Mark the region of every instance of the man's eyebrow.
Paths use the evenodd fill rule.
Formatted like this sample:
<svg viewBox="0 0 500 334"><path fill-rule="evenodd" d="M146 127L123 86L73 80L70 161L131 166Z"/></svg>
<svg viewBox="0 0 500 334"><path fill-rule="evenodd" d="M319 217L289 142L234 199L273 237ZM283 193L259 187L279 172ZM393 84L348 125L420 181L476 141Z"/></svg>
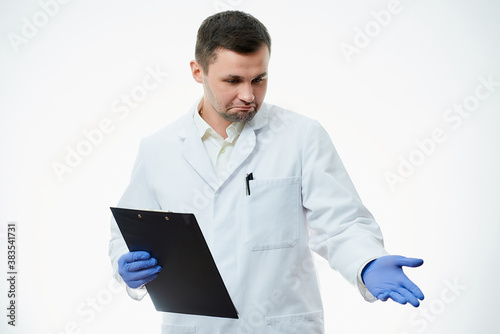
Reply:
<svg viewBox="0 0 500 334"><path fill-rule="evenodd" d="M228 79L240 79L238 80L245 79L242 76L234 75L230 74L226 76L223 78ZM267 72L265 72L261 74L254 78L256 79L261 78L267 76Z"/></svg>

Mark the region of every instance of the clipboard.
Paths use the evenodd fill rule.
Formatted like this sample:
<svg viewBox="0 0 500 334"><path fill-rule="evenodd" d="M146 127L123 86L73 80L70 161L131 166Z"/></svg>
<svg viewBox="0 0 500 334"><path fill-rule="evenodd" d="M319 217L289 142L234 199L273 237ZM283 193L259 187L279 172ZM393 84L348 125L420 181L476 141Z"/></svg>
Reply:
<svg viewBox="0 0 500 334"><path fill-rule="evenodd" d="M155 258L163 269L155 279L145 285L157 311L230 318L238 319L238 314L227 290L195 217L193 213L177 213L158 211L141 210L111 207L112 212L124 239L130 251L147 251Z"/></svg>

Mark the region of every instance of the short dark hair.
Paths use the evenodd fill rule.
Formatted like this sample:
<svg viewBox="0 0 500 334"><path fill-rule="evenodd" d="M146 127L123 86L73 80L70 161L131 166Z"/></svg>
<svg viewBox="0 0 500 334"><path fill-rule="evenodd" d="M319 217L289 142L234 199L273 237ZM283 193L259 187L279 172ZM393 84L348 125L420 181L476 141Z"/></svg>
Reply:
<svg viewBox="0 0 500 334"><path fill-rule="evenodd" d="M225 11L213 15L205 19L198 30L195 52L195 57L205 73L208 73L208 67L216 58L216 52L220 49L227 49L237 53L246 54L256 52L262 45L266 45L271 52L271 38L265 26L257 19L251 15L240 11Z"/></svg>

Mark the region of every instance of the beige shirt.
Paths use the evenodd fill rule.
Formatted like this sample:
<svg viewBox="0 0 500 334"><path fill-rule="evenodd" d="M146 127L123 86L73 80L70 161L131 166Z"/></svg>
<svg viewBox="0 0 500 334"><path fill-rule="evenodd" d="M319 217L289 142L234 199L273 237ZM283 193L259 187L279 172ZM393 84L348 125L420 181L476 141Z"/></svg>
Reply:
<svg viewBox="0 0 500 334"><path fill-rule="evenodd" d="M226 130L227 138L225 139L221 136L196 112L194 114L194 121L198 130L198 132L209 156L217 176L220 183L224 182L227 178L229 174L226 170L226 167L240 134L245 124L244 122L234 122L229 125Z"/></svg>

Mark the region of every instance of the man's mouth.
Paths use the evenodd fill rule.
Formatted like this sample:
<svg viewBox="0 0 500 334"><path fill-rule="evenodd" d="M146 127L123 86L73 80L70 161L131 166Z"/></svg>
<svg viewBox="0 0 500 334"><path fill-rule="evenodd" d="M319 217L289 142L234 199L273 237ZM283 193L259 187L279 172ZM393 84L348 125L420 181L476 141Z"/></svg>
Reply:
<svg viewBox="0 0 500 334"><path fill-rule="evenodd" d="M244 110L248 111L256 108L254 107L256 106L237 106L230 108L233 109Z"/></svg>

